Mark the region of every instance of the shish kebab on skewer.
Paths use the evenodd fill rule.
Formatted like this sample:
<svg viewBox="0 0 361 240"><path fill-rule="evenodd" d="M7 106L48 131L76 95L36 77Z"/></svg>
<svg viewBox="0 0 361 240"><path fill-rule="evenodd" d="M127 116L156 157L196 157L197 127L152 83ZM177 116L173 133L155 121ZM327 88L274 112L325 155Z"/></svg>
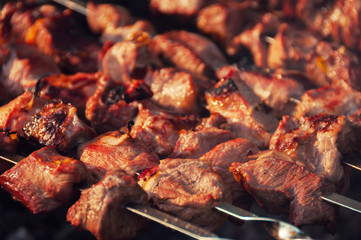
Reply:
<svg viewBox="0 0 361 240"><path fill-rule="evenodd" d="M81 181L81 179L75 180L77 174L73 176L72 169L77 165L77 170L81 172L83 171L81 162L73 161L69 158L60 156L55 150L55 148L50 146L36 151L19 163L19 168L12 170L2 176L3 186L32 211L36 213L53 209L64 201L69 197L69 187L74 184L73 180L77 181ZM133 201L126 196L123 197L119 196L114 200L112 196L117 193L115 191L117 185L112 185L106 190L101 190L105 185L112 184L117 176L127 179L126 183L133 179L121 170L107 172L104 178L88 190L84 190L79 201L71 207L68 213L68 220L76 226L84 228L90 231L100 239L109 239L105 236L110 236L114 237L114 233L121 233L121 228L109 232L106 228L107 224L112 222L114 216L122 216L122 207L119 203L123 201ZM263 218L249 212L226 203L223 203L214 207L220 211L242 220L259 221L267 225L267 229L271 235L277 239L310 239L301 230L285 222L269 218ZM190 224L186 227L186 223L181 220L177 220L170 216L146 206L135 203L123 207L128 210L172 228L197 239L222 239L204 230ZM52 190L41 185L33 189L22 190L22 184L19 185L12 181L13 176L18 174L24 178L33 177L27 173L21 171L24 166L40 164L48 168L55 169L50 172L59 172L63 177L68 179L59 183L54 182L61 190L57 192L52 192ZM99 201L99 194L106 199L109 198L106 202L101 204L107 206L109 203L109 209L113 209L108 214L106 206L100 213L94 214L88 213L89 209L96 211ZM1 156L1 159L16 164L19 162L8 157ZM51 198L43 199L37 197L39 191L45 191L41 195L46 194ZM120 190L118 191L132 192L135 186L129 185L127 190ZM222 223L219 218L209 219L218 225ZM94 223L102 225L101 221L104 221L104 227L94 227ZM38 172L41 168L35 167L31 173ZM135 195L133 200L137 202L141 200ZM104 191L110 191L111 188L113 193L101 193ZM119 184L126 186L121 180ZM124 232L125 236L132 233ZM12 158L21 158L18 156L12 156ZM139 222L137 223L141 228L142 224ZM87 178L83 173L83 178ZM49 178L51 174L57 175L58 174L50 173ZM43 160L44 157L49 160ZM32 161L40 161L35 163ZM72 181L68 183L71 178ZM113 208L110 207L115 204Z"/></svg>

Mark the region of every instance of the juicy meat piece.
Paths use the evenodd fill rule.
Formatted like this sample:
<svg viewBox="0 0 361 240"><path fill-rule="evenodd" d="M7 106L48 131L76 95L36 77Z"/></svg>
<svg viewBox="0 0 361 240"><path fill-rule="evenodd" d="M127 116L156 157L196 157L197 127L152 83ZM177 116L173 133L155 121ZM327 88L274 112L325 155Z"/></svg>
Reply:
<svg viewBox="0 0 361 240"><path fill-rule="evenodd" d="M24 44L17 44L10 49L9 56L5 62L2 66L2 73L1 71L0 79L4 86L7 90L9 95L13 97L13 98L18 96L24 92L24 91L34 87L39 78L40 78L47 74L60 74L60 69L52 58L39 51L37 48Z"/></svg>
<svg viewBox="0 0 361 240"><path fill-rule="evenodd" d="M86 103L91 96L95 93L97 81L101 78L102 74L97 72L98 73L78 73L71 75L66 75L62 74L47 76L40 79L39 92L39 96L49 101L53 99L59 99L68 101L78 109L78 114L82 119L84 114Z"/></svg>
<svg viewBox="0 0 361 240"><path fill-rule="evenodd" d="M302 84L294 78L285 74L283 74L266 71L262 69L246 69L241 68L239 69L233 66L227 66L218 70L217 74L219 78L223 78L227 73L232 72L232 77L237 81L244 81L260 99L264 104L273 109L273 113L279 116L291 114L295 104L292 100L295 99L296 101L301 98L301 97L304 92L304 88Z"/></svg>
<svg viewBox="0 0 361 240"><path fill-rule="evenodd" d="M217 68L227 65L227 61L218 47L209 39L199 34L189 32L181 30L177 31L172 31L160 34L153 38L150 44L150 48L162 59L166 62L182 70L189 71L196 74L202 74L211 78L214 77L214 73Z"/></svg>
<svg viewBox="0 0 361 240"><path fill-rule="evenodd" d="M120 83L116 83L104 76L99 79L97 88L94 94L87 101L85 113L87 119L97 132L103 133L108 131L120 129L121 127L125 126L127 122L131 120L136 116L138 108L136 100L141 100L150 97L152 94L148 86L141 81L134 81L128 86Z"/></svg>
<svg viewBox="0 0 361 240"><path fill-rule="evenodd" d="M325 224L330 231L334 231L335 225L335 209L330 205L321 200L322 190L322 182L319 176L307 170L304 166L300 166L289 160L287 155L284 154L271 152L271 154L263 154L258 159L244 163L233 163L230 168L236 179L254 198L262 207L271 213L275 214L286 213L289 211L290 223L297 226L311 224Z"/></svg>
<svg viewBox="0 0 361 240"><path fill-rule="evenodd" d="M60 100L54 100L46 105L40 112L36 113L28 123L22 129L26 139L33 144L38 144L42 146L54 145L59 152L70 152L78 147L78 145L95 137L97 133L91 128L79 119L77 115L77 110L73 105L64 103Z"/></svg>
<svg viewBox="0 0 361 240"><path fill-rule="evenodd" d="M167 156L173 152L175 146L179 136L177 127L172 123L171 119L156 112L152 110L152 108L146 105L141 104L139 108L139 112L135 121L135 123L131 130L130 134L132 137L137 139L161 157Z"/></svg>
<svg viewBox="0 0 361 240"><path fill-rule="evenodd" d="M237 138L232 140L219 144L203 155L202 155L200 159L207 159L211 160L212 171L216 173L221 176L226 185L230 188L232 195L232 203L243 208L249 209L251 205L251 200L249 195L237 181L236 183L234 176L229 170L229 168L233 162L245 163L250 160L248 156L258 153L260 150L249 141L243 138Z"/></svg>
<svg viewBox="0 0 361 240"><path fill-rule="evenodd" d="M294 116L296 117L309 116L313 116L318 114L325 113L332 115L343 115L347 116L353 113L358 110L361 106L361 93L352 89L348 88L344 88L336 86L328 86L309 90L303 94L301 100L297 105L295 109Z"/></svg>
<svg viewBox="0 0 361 240"><path fill-rule="evenodd" d="M83 161L89 170L90 170L98 176L103 176L108 171L114 169L122 169L131 175L135 175L138 172L158 165L159 159L155 153L151 152L141 143L136 139L131 138L128 134L123 134L118 131L112 131L99 136L92 140L82 145L78 149L79 160Z"/></svg>
<svg viewBox="0 0 361 240"><path fill-rule="evenodd" d="M62 156L57 153L54 146L48 146L34 152L22 160L16 165L0 176L0 183L2 187L11 194L15 200L19 201L30 210L33 214L50 211L66 203L75 197L77 191L74 187L74 185L82 182L91 180L90 176L82 162L71 158Z"/></svg>
<svg viewBox="0 0 361 240"><path fill-rule="evenodd" d="M325 86L334 83L343 82L357 90L361 90L361 84L357 76L360 76L360 58L357 54L350 51L340 44L322 41L314 34L303 29L298 29L286 24L282 24L272 43L270 45L268 55L268 65L272 68L282 68L294 70L299 70L305 72L310 79L318 86Z"/></svg>
<svg viewBox="0 0 361 240"><path fill-rule="evenodd" d="M89 27L91 31L97 34L101 34L108 29L114 29L118 27L122 27L131 24L133 21L131 14L128 9L119 5L111 4L105 4L107 3L97 5L92 2L87 2L87 20Z"/></svg>
<svg viewBox="0 0 361 240"><path fill-rule="evenodd" d="M121 170L113 170L108 172L102 180L88 189L82 191L81 195L78 201L68 209L66 218L72 225L81 229L90 231L98 240L129 239L135 237L137 231L144 227L146 222L145 218L139 216L125 209L125 205L131 202L134 202L145 205L149 204L146 194L133 178Z"/></svg>
<svg viewBox="0 0 361 240"><path fill-rule="evenodd" d="M240 33L244 27L247 16L247 12L251 12L251 11L247 4L230 2L224 3L218 3L207 6L201 9L197 17L197 26L200 31L205 34L208 35L223 46L226 47L229 45L233 37ZM252 12L253 14L256 12Z"/></svg>
<svg viewBox="0 0 361 240"><path fill-rule="evenodd" d="M198 12L205 6L210 3L212 3L212 0L196 0L192 1L186 0L177 1L165 0L151 0L150 2L150 6L153 11L155 11L168 15L177 15L187 17L191 17L197 15Z"/></svg>
<svg viewBox="0 0 361 240"><path fill-rule="evenodd" d="M236 133L238 137L246 138L259 147L267 147L272 132L277 128L277 121L275 117L257 110L256 108L260 101L247 86L246 84L240 81L236 83L231 79L222 79L216 84L214 88L207 91L205 95L207 103L207 107L211 113L218 113L227 119L226 128Z"/></svg>
<svg viewBox="0 0 361 240"><path fill-rule="evenodd" d="M206 87L210 88L212 86L211 81L207 79L203 80L192 74L182 71L178 71L173 68L163 68L156 71L149 77L144 80L150 86L153 93L153 97L154 102L163 108L176 113L182 113L186 114L193 113L200 113L202 109L200 105L202 100L201 97L203 91Z"/></svg>
<svg viewBox="0 0 361 240"><path fill-rule="evenodd" d="M263 67L267 66L267 50L268 46L267 39L268 36L273 36L277 31L277 27L280 25L278 17L272 13L265 13L265 14L256 18L256 20L253 20L254 23L249 26L239 34L233 38L226 50L229 55L235 55L239 53L242 47L246 47L252 54L254 62L256 66Z"/></svg>
<svg viewBox="0 0 361 240"><path fill-rule="evenodd" d="M169 157L174 158L190 158L197 159L217 145L230 140L236 138L236 134L228 130L224 130L216 128L205 128L200 130L192 131L188 131L184 130L180 132L178 141L177 142L175 148L173 152Z"/></svg>
<svg viewBox="0 0 361 240"><path fill-rule="evenodd" d="M227 121L228 120L221 115L222 114L216 113L210 113L210 114L208 117L202 118L198 125L194 128L197 130L205 128L211 128L213 127L222 129L222 126L226 125Z"/></svg>
<svg viewBox="0 0 361 240"><path fill-rule="evenodd" d="M2 140L0 144L1 146L5 146L5 149L12 151L16 151L18 141L17 134L21 132L24 126L31 120L32 116L38 112L43 108L46 103L46 101L40 98L35 98L32 92L26 91L21 95L0 108L0 140Z"/></svg>
<svg viewBox="0 0 361 240"><path fill-rule="evenodd" d="M109 76L112 80L119 83L128 84L133 80L131 79L143 80L146 78L147 74L151 73L153 68L157 68L161 66L161 63L157 56L149 49L150 36L144 32L134 36L132 37L134 38L115 43L107 52L106 52L102 61L102 68L105 74Z"/></svg>
<svg viewBox="0 0 361 240"><path fill-rule="evenodd" d="M29 44L33 44L44 53L52 57L66 73L87 72L93 72L97 71L97 57L101 47L94 36L90 34L80 25L78 20L72 15L71 11L65 10L64 12L51 16L36 20L29 31L27 32L26 41Z"/></svg>
<svg viewBox="0 0 361 240"><path fill-rule="evenodd" d="M145 177L140 180L140 184L147 193L152 203L161 210L167 212L193 224L206 228L209 230L215 230L223 224L226 216L214 210L212 206L216 205L221 202L231 202L231 194L229 189L218 174L213 173L210 160L188 159L163 159L157 169L156 173L149 177Z"/></svg>
<svg viewBox="0 0 361 240"><path fill-rule="evenodd" d="M288 116L284 116L280 122L278 128L273 135L270 141L270 148L287 154L295 162L306 167L310 171L320 176L320 178L330 183L330 188L344 179L344 169L340 161L342 153L348 153L352 151L354 141L352 132L349 124L344 116L336 116L324 114L320 114L312 117L308 117L292 118Z"/></svg>

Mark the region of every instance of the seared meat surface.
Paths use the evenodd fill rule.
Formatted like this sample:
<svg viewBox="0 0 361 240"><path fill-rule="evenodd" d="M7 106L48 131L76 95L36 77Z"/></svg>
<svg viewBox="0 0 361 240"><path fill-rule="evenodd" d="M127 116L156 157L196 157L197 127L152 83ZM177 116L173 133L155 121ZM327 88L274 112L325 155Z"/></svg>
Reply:
<svg viewBox="0 0 361 240"><path fill-rule="evenodd" d="M142 189L132 177L120 169L107 172L103 179L88 189L82 191L80 198L75 204L70 207L67 213L67 221L78 228L89 231L99 240L129 239L133 238L138 230L145 226L146 222L144 218L134 214L124 208L125 205L131 202L139 203L144 205L148 204L147 194Z"/></svg>
<svg viewBox="0 0 361 240"><path fill-rule="evenodd" d="M207 159L200 160L198 159L167 159L161 160L160 164L156 169L156 173L149 176L144 176L140 180L140 184L147 193L152 203L161 210L169 213L194 224L211 230L215 230L223 224L226 216L214 210L212 206L220 202L231 202L231 194L228 187L216 173L212 172L211 161Z"/></svg>
<svg viewBox="0 0 361 240"><path fill-rule="evenodd" d="M150 44L150 48L154 52L163 60L167 63L180 69L183 70L189 71L195 74L202 74L211 78L214 77L215 71L218 68L227 65L227 60L216 44L209 39L199 34L182 30L180 31L172 31L161 34L159 34L153 38Z"/></svg>
<svg viewBox="0 0 361 240"><path fill-rule="evenodd" d="M148 99L152 94L148 86L142 81L134 81L127 85L115 82L103 75L103 76L99 78L95 92L88 100L86 104L85 115L87 119L97 132L102 133L113 130L117 130L126 125L126 123L134 118L137 114L138 108L136 100Z"/></svg>
<svg viewBox="0 0 361 240"><path fill-rule="evenodd" d="M80 160L85 163L88 169L100 178L108 171L115 169L122 169L131 175L135 175L136 173L148 168L159 165L159 158L155 153L150 151L141 143L136 139L131 138L128 134L124 134L118 131L113 131L101 135L86 143L85 143L78 148L78 155Z"/></svg>
<svg viewBox="0 0 361 240"><path fill-rule="evenodd" d="M247 192L243 188L235 179L233 175L229 170L229 168L233 162L245 163L250 160L248 156L258 153L259 149L246 139L242 138L236 138L219 144L213 148L208 152L201 156L200 159L207 159L211 160L212 171L216 173L221 176L226 185L230 188L232 195L232 203L243 208L248 209L250 208L252 202L251 198Z"/></svg>
<svg viewBox="0 0 361 240"><path fill-rule="evenodd" d="M270 141L270 148L287 154L295 162L300 165L305 166L307 170L320 176L321 179L329 183L328 186L333 192L335 189L335 185L342 181L345 174L340 160L342 156L341 154L351 152L355 141L350 125L344 116L338 116L323 114L310 117L293 118L288 116L284 116Z"/></svg>
<svg viewBox="0 0 361 240"><path fill-rule="evenodd" d="M236 133L238 137L248 138L253 143L260 147L267 147L272 132L276 129L277 121L275 117L257 110L256 106L261 102L248 87L245 83L239 82L235 83L232 79L223 79L218 82L213 89L208 90L205 95L207 103L207 107L211 113L218 113L227 119L226 128ZM235 84L241 84L239 87Z"/></svg>
<svg viewBox="0 0 361 240"><path fill-rule="evenodd" d="M197 159L217 145L223 142L234 139L237 135L229 130L225 130L213 127L214 128L207 128L201 129L194 131L187 131L185 130L180 132L179 137L174 150L168 157L175 158L190 158Z"/></svg>
<svg viewBox="0 0 361 240"><path fill-rule="evenodd" d="M22 160L16 165L4 173L0 177L0 183L3 189L12 194L13 198L20 202L30 210L33 214L50 211L66 203L74 198L77 191L73 186L85 181L91 183L92 179L88 173L83 163L73 158L62 156L56 151L54 146L48 146L34 152Z"/></svg>
<svg viewBox="0 0 361 240"><path fill-rule="evenodd" d="M253 197L264 209L274 214L289 213L291 223L297 226L311 224L325 224L330 231L335 231L335 209L331 206L321 200L322 190L322 182L318 175L310 172L303 166L298 165L290 160L286 154L271 152L270 153L262 154L255 160L244 163L233 163L230 168L236 179Z"/></svg>
<svg viewBox="0 0 361 240"><path fill-rule="evenodd" d="M42 146L54 145L59 152L70 152L78 147L78 145L91 139L96 136L96 132L82 121L81 121L77 115L77 110L73 105L65 103L59 100L54 100L45 106L40 112L36 113L28 123L22 129L24 135L26 139L34 144L38 144Z"/></svg>

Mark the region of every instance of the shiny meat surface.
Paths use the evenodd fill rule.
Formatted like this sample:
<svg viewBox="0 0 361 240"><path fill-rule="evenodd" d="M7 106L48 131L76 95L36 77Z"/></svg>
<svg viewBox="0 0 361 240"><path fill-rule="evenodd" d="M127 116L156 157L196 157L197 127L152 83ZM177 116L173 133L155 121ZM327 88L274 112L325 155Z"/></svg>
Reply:
<svg viewBox="0 0 361 240"><path fill-rule="evenodd" d="M229 168L233 162L245 163L251 159L247 156L258 153L259 149L246 139L242 138L237 138L232 140L224 142L219 144L213 148L208 152L201 156L200 159L207 159L211 160L212 171L216 173L221 176L226 185L230 188L232 195L233 202L232 203L245 209L249 209L251 205L252 201L249 195L243 188L235 179L233 175L229 170Z"/></svg>
<svg viewBox="0 0 361 240"><path fill-rule="evenodd" d="M207 109L212 113L218 113L227 119L226 128L236 133L238 137L246 138L259 147L267 147L272 132L276 129L277 123L276 118L263 112L256 110L256 106L260 101L246 85L241 82L236 82L243 85L239 88L232 79L223 79L212 89L206 92Z"/></svg>
<svg viewBox="0 0 361 240"><path fill-rule="evenodd" d="M36 113L28 123L22 128L23 134L28 141L34 144L38 144L41 146L45 146L54 145L59 152L70 152L76 149L78 145L87 141L88 141L96 136L96 132L82 121L79 118L77 114L77 110L73 105L64 103L60 100L54 100L46 105L40 112Z"/></svg>
<svg viewBox="0 0 361 240"><path fill-rule="evenodd" d="M48 146L34 152L22 160L16 165L0 176L0 184L5 190L12 194L13 198L20 202L30 210L33 214L50 211L66 203L74 198L77 191L74 187L74 185L91 179L83 163L75 159L59 155L53 146Z"/></svg>
<svg viewBox="0 0 361 240"><path fill-rule="evenodd" d="M152 9L157 11L163 14L170 15L178 15L186 17L195 16L204 6L213 1L205 0L197 0L193 1L187 0L176 1L166 0L151 0L150 2L150 6Z"/></svg>
<svg viewBox="0 0 361 240"><path fill-rule="evenodd" d="M325 224L330 232L334 232L336 218L334 208L330 205L322 201L320 197L322 193L322 183L320 178L316 174L312 173L302 166L298 165L290 160L288 156L280 153L271 152L261 155L258 159L244 163L233 163L230 168L236 179L253 197L263 208L272 213L277 214L289 212L290 222L297 226L311 224Z"/></svg>
<svg viewBox="0 0 361 240"><path fill-rule="evenodd" d="M215 230L223 224L226 217L211 207L219 202L231 202L231 194L229 189L222 180L220 176L212 171L210 160L188 159L163 159L157 169L156 173L147 178L140 180L140 184L147 193L152 203L161 210L169 213L194 224L211 230Z"/></svg>
<svg viewBox="0 0 361 240"><path fill-rule="evenodd" d="M310 117L293 118L288 116L284 116L270 141L270 148L287 154L296 162L300 165L305 166L307 170L318 175L327 182L331 183L329 187L334 190L334 185L342 181L345 173L341 161L342 153L347 153L351 152L355 141L349 124L344 116L338 116L323 114Z"/></svg>
<svg viewBox="0 0 361 240"><path fill-rule="evenodd" d="M343 115L347 116L353 113L358 110L361 106L361 93L352 89L348 88L344 88L336 86L328 86L309 90L303 94L301 100L297 105L295 109L294 116L296 117L309 116L313 116L318 114L325 113L338 116Z"/></svg>
<svg viewBox="0 0 361 240"><path fill-rule="evenodd" d="M190 158L197 159L217 145L223 142L225 142L236 138L236 134L228 130L225 130L213 127L214 128L205 128L194 131L190 131L184 130L180 132L179 137L174 150L169 157L174 158Z"/></svg>
<svg viewBox="0 0 361 240"><path fill-rule="evenodd" d="M161 34L159 34L153 38L150 44L151 50L167 63L180 69L183 70L189 71L196 74L202 74L209 77L214 77L214 73L217 68L227 65L227 61L217 45L209 39L199 34L182 30L180 31L172 31Z"/></svg>
<svg viewBox="0 0 361 240"><path fill-rule="evenodd" d="M131 130L130 135L134 138L138 139L142 143L157 154L160 158L167 156L173 152L175 146L179 136L177 127L172 123L170 119L156 112L152 111L152 109L147 106L142 104L139 108L139 112L135 121L135 123Z"/></svg>
<svg viewBox="0 0 361 240"><path fill-rule="evenodd" d="M121 169L127 172L128 174L133 175L147 168L150 168L159 164L159 158L155 153L150 151L141 143L136 139L131 138L128 134L124 134L118 131L112 131L99 136L92 140L82 145L78 148L78 154L79 158L94 174L100 178L108 171L115 169Z"/></svg>
<svg viewBox="0 0 361 240"><path fill-rule="evenodd" d="M88 189L82 191L81 195L78 201L70 207L67 213L67 221L73 225L81 229L90 231L98 240L130 239L135 236L137 231L144 227L147 220L124 209L124 206L130 202L135 202L146 205L148 204L147 194L142 189L133 178L121 170L112 170L107 173L102 180Z"/></svg>

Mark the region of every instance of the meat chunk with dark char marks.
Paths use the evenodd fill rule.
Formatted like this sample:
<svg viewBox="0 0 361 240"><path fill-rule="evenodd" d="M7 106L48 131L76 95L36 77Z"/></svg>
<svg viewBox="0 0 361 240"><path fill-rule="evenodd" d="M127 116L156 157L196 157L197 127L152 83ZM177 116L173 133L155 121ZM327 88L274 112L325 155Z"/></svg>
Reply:
<svg viewBox="0 0 361 240"><path fill-rule="evenodd" d="M243 163L247 162L251 159L247 156L253 155L259 152L259 149L253 144L249 141L243 138L237 138L232 140L224 142L219 144L213 148L208 152L201 156L200 159L207 159L211 160L212 171L216 173L221 176L226 185L230 188L232 195L232 203L245 209L249 209L251 206L252 200L248 193L244 190L242 186L236 181L233 175L229 170L229 168L233 162Z"/></svg>
<svg viewBox="0 0 361 240"><path fill-rule="evenodd" d="M273 135L270 141L270 148L287 154L295 162L300 165L305 166L307 170L319 175L320 177L332 191L336 190L338 184L342 183L345 176L344 169L340 160L343 153L350 153L355 146L355 141L350 124L344 116L338 116L322 114L311 117L292 118L288 116L284 116L280 122L278 128Z"/></svg>
<svg viewBox="0 0 361 240"><path fill-rule="evenodd" d="M236 138L236 134L230 131L217 128L203 128L205 129L200 129L193 131L188 131L186 130L180 131L178 140L176 144L173 152L168 156L171 158L190 158L197 159L217 145L223 142L229 141L230 140Z"/></svg>
<svg viewBox="0 0 361 240"><path fill-rule="evenodd" d="M147 221L143 218L125 209L126 203L135 202L144 205L149 205L147 195L132 177L121 170L112 170L107 173L102 180L88 189L82 191L80 198L75 204L70 207L67 213L67 219L72 225L81 229L90 231L98 240L130 239L136 236L137 231L146 225Z"/></svg>
<svg viewBox="0 0 361 240"><path fill-rule="evenodd" d="M264 209L273 214L289 213L290 223L297 226L313 224L324 224L330 232L334 232L336 221L335 209L330 205L322 201L321 196L323 194L322 187L322 182L319 176L309 171L303 166L298 165L290 160L290 158L285 154L274 152L262 154L255 160L244 163L232 163L230 170L236 179L253 197Z"/></svg>
<svg viewBox="0 0 361 240"><path fill-rule="evenodd" d="M244 82L235 82L231 79L222 79L216 84L214 88L207 91L205 95L208 109L211 113L218 113L227 119L226 129L230 130L236 133L238 137L246 138L259 147L266 147L273 132L277 126L277 121L275 117L257 110L260 100Z"/></svg>
<svg viewBox="0 0 361 240"><path fill-rule="evenodd" d="M260 68L245 67L238 68L234 66L227 66L219 69L217 72L218 77L221 78L231 75L233 80L237 83L237 81L245 82L248 87L255 93L264 104L272 109L272 114L278 117L284 115L291 115L295 106L295 101L299 100L304 92L304 88L297 78L284 74L265 70Z"/></svg>
<svg viewBox="0 0 361 240"><path fill-rule="evenodd" d="M48 146L34 152L22 160L16 165L0 176L0 181L2 188L12 194L13 198L20 202L30 210L33 214L50 211L66 203L76 197L77 189L73 186L82 182L92 183L93 179L88 173L83 163L75 159L62 156L56 151L54 146Z"/></svg>
<svg viewBox="0 0 361 240"><path fill-rule="evenodd" d="M125 171L130 175L134 175L138 172L143 171L144 169L153 167L158 165L159 159L155 153L148 150L139 140L131 138L128 134L124 134L119 131L113 131L101 135L86 143L78 147L78 155L80 160L85 163L88 169L100 179L107 171L114 169L121 169Z"/></svg>
<svg viewBox="0 0 361 240"><path fill-rule="evenodd" d="M47 102L43 99L36 97L35 99L33 93L26 91L21 95L0 108L0 132L1 140L0 144L3 150L13 152L17 151L18 139L17 134L21 133L24 126L31 120L32 116L39 112L43 108Z"/></svg>
<svg viewBox="0 0 361 240"><path fill-rule="evenodd" d="M227 61L218 47L209 39L199 34L180 30L178 31L174 30L163 34L159 34L153 38L150 44L150 48L166 63L176 67L179 69L189 71L195 74L202 74L208 77L213 78L217 68L227 65Z"/></svg>
<svg viewBox="0 0 361 240"><path fill-rule="evenodd" d="M77 115L77 110L73 105L65 103L60 100L54 100L46 105L40 112L35 114L29 122L23 127L22 132L26 139L33 144L38 144L42 146L54 145L59 152L71 152L76 149L78 145L91 139L96 136L96 132L82 121L81 121Z"/></svg>
<svg viewBox="0 0 361 240"><path fill-rule="evenodd" d="M226 216L213 209L213 205L222 202L231 202L231 194L229 189L222 180L220 176L212 171L210 160L188 159L164 159L156 169L157 171L153 175L142 178L139 182L143 189L147 192L151 202L158 208L163 211L167 212L193 224L203 227L209 230L215 230L223 224Z"/></svg>
<svg viewBox="0 0 361 240"><path fill-rule="evenodd" d="M126 125L127 122L131 120L136 116L138 109L138 105L137 101L151 97L152 93L148 86L142 81L133 81L126 85L122 83L116 83L103 75L98 81L96 91L88 100L86 104L85 115L87 119L97 132L102 133L113 130L117 130Z"/></svg>

